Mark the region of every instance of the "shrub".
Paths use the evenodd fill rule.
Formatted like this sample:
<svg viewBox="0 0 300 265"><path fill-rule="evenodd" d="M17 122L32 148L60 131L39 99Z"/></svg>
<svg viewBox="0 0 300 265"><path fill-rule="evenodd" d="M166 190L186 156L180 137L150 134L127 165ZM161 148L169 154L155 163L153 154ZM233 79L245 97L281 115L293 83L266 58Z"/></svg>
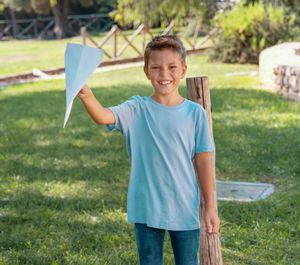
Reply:
<svg viewBox="0 0 300 265"><path fill-rule="evenodd" d="M257 2L247 6L239 5L234 9L227 12L227 14L223 13L218 14L213 24L221 29L215 36L213 40L215 44L210 59L216 61L220 61L228 63L258 63L259 53L265 48L276 44L288 39L289 33L288 35L289 28L294 22L296 16L291 16L287 22L284 18L284 12L283 7L274 8L272 5L268 5L269 22L267 22L264 8L262 2Z"/></svg>

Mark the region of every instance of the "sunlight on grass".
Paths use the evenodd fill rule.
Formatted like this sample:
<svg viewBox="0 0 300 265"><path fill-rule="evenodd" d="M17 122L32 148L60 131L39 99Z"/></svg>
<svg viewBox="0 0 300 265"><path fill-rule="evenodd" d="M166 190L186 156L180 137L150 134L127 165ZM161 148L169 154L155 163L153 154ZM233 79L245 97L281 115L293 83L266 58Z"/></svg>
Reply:
<svg viewBox="0 0 300 265"><path fill-rule="evenodd" d="M45 185L45 190L43 194L46 196L52 197L56 197L57 196L63 199L66 197L77 197L84 194L86 197L86 182L84 181L75 181L77 182L70 183L66 183L54 182L46 183L42 184Z"/></svg>

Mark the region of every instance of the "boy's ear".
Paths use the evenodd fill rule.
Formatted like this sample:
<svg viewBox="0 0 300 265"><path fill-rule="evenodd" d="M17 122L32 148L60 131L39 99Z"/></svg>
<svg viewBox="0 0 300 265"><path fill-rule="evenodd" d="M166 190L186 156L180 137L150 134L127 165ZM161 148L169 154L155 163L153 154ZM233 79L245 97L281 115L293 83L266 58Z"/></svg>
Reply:
<svg viewBox="0 0 300 265"><path fill-rule="evenodd" d="M185 76L187 70L187 66L186 64L183 68L181 79L183 79Z"/></svg>
<svg viewBox="0 0 300 265"><path fill-rule="evenodd" d="M147 67L146 69L145 65L143 69L144 69L145 76L146 74L147 79L149 79Z"/></svg>

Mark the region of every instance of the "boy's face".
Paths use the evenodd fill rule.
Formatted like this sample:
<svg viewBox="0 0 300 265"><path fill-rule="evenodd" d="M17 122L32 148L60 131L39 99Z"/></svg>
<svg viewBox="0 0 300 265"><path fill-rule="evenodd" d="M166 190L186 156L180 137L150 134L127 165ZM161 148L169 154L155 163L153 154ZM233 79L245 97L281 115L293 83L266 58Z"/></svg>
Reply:
<svg viewBox="0 0 300 265"><path fill-rule="evenodd" d="M154 88L156 95L161 96L170 95L175 92L176 93L178 92L178 88L180 81L180 79L184 78L187 68L187 66L183 64L182 60L179 54L175 51L171 49L165 49L161 50L156 50L151 52L149 57L148 66L146 69L144 66L144 70L147 77L151 82Z"/></svg>

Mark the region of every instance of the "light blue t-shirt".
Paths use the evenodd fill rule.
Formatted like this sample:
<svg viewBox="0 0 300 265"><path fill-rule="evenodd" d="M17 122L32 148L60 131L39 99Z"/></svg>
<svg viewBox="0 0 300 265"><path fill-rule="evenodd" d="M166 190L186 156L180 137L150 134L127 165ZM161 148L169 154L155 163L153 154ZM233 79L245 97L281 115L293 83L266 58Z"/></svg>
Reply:
<svg viewBox="0 0 300 265"><path fill-rule="evenodd" d="M200 201L199 190L193 164L194 153L210 152L214 150L214 145L211 138L205 110L198 104L186 99L180 104L176 106L165 106L158 103L149 97L134 96L127 101L117 106L110 108L115 117L115 124L107 126L108 130L119 130L125 138L128 152L131 162L131 171L127 201L128 223L142 223L151 227L169 230L191 230L200 228L199 215L199 205Z"/></svg>

